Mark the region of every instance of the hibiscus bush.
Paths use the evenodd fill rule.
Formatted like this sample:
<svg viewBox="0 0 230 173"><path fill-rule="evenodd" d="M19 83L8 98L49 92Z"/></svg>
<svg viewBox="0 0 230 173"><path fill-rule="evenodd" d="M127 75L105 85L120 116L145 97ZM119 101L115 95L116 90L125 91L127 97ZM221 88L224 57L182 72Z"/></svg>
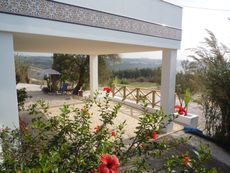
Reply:
<svg viewBox="0 0 230 173"><path fill-rule="evenodd" d="M191 149L187 149L185 153L176 154L172 154L172 156L167 159L166 163L167 167L167 171L171 173L175 172L190 173L217 173L217 169L215 168L213 168L209 169L204 166L206 161L207 162L210 158L211 160L211 152L210 148L206 145L202 144L197 150Z"/></svg>
<svg viewBox="0 0 230 173"><path fill-rule="evenodd" d="M87 100L82 108L72 107L65 105L60 109L61 113L56 116L51 116L48 111L48 105L43 101L39 101L29 107L28 111L32 121L31 123L23 122L24 126L19 129L2 128L0 132L0 143L2 147L2 151L0 151L0 172L37 173L61 173L65 172L88 173L116 173L121 172L132 173L137 173L149 171L154 173L155 169L152 165L151 159L159 157L164 153L173 148L177 148L180 145L187 142L187 138L168 140L160 137L161 130L167 126L173 119L175 115L165 115L162 110L150 114L147 110L147 103L143 102L143 113L139 118L139 122L136 128L134 137L127 139L124 138L126 122L125 121L119 124L114 125L114 119L118 116L118 112L121 107L121 104L114 105L110 103L110 99L109 95L112 89L104 88L104 97L98 97L99 93L95 93L95 98ZM177 164L185 167L189 166L189 170L197 169L194 167L195 160L186 152L186 164L182 158L170 156L165 165L163 165L164 169L171 171ZM97 109L101 121L96 127L92 127L91 117L95 115L91 108ZM196 160L197 165L203 166L200 160ZM201 150L196 153L206 152Z"/></svg>

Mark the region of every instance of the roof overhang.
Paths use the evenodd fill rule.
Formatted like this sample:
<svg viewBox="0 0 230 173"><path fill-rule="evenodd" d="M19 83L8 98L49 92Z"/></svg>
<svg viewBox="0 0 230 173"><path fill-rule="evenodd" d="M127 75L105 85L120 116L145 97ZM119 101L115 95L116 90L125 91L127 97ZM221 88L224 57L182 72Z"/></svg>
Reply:
<svg viewBox="0 0 230 173"><path fill-rule="evenodd" d="M128 17L78 6L55 1L41 0L36 0L36 8L34 8L34 1L30 0L26 1L22 0L15 1L11 0L0 1L0 31L13 33L14 39L14 47L15 51L37 52L75 53L90 54L103 54L118 53L137 52L152 51L164 49L180 49L181 33L181 29L161 24Z"/></svg>
<svg viewBox="0 0 230 173"><path fill-rule="evenodd" d="M30 34L18 33L14 33L14 47L15 51L28 52L41 52L48 53L46 52L59 53L70 53L77 54L75 53L84 54L94 54L92 55L108 54L121 53L136 52L153 51L160 50L160 48L139 45L119 43L102 41L91 40L62 37L50 36Z"/></svg>

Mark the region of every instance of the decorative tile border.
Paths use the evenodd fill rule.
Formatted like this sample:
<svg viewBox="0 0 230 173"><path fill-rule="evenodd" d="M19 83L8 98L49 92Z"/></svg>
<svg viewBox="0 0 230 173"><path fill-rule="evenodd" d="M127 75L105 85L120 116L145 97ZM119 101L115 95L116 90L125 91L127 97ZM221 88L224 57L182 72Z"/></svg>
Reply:
<svg viewBox="0 0 230 173"><path fill-rule="evenodd" d="M112 14L90 9L48 0L0 0L0 13L6 13L15 15L19 15L38 18L57 21L69 23L89 26L108 29L113 30L126 32L163 38L177 40L181 40L181 30L179 29L148 22L126 17Z"/></svg>

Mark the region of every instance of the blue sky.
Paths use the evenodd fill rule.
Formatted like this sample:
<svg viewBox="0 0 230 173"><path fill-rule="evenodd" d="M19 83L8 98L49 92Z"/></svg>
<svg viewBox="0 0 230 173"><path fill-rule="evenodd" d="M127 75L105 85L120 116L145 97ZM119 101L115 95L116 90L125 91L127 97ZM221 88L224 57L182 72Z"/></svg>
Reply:
<svg viewBox="0 0 230 173"><path fill-rule="evenodd" d="M186 49L190 48L194 48L199 46L205 36L207 36L205 29L208 29L214 33L219 41L223 43L230 48L230 20L227 19L230 18L230 0L164 0L176 4L183 7L182 33L181 50L178 51L178 59L186 59L189 53ZM158 52L156 53L150 52L146 53L142 53L122 54L123 57L138 58L136 57L157 58L161 58L161 54ZM198 8L190 8L192 7L200 7Z"/></svg>

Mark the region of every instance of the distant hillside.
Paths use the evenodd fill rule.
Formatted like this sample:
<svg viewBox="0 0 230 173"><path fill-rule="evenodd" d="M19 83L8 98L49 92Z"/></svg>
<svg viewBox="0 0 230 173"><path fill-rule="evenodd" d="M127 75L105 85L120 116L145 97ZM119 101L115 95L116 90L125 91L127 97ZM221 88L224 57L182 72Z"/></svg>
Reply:
<svg viewBox="0 0 230 173"><path fill-rule="evenodd" d="M120 64L116 64L110 67L114 70L116 71L118 70L132 69L151 68L155 68L161 66L161 63L162 61L158 59L139 58L122 58L121 62Z"/></svg>
<svg viewBox="0 0 230 173"><path fill-rule="evenodd" d="M111 65L111 69L115 71L129 69L136 69L149 68L155 68L161 66L162 61L161 59L157 59L139 58L122 58L120 63L113 65ZM29 65L35 68L44 69L50 68L52 67L53 59L52 57L44 56L21 56L16 58L20 59L21 62ZM177 61L177 71L180 71L181 69L181 61Z"/></svg>
<svg viewBox="0 0 230 173"><path fill-rule="evenodd" d="M122 59L121 63L111 66L111 69L115 71L129 69L136 69L149 68L155 68L161 66L162 62L162 60L160 59L156 59L140 58L122 58ZM177 71L178 71L182 70L181 63L181 62L179 59L177 62Z"/></svg>
<svg viewBox="0 0 230 173"><path fill-rule="evenodd" d="M21 63L28 64L30 66L32 66L38 68L45 69L50 68L52 67L53 59L52 57L44 56L16 56L16 59L19 59Z"/></svg>

